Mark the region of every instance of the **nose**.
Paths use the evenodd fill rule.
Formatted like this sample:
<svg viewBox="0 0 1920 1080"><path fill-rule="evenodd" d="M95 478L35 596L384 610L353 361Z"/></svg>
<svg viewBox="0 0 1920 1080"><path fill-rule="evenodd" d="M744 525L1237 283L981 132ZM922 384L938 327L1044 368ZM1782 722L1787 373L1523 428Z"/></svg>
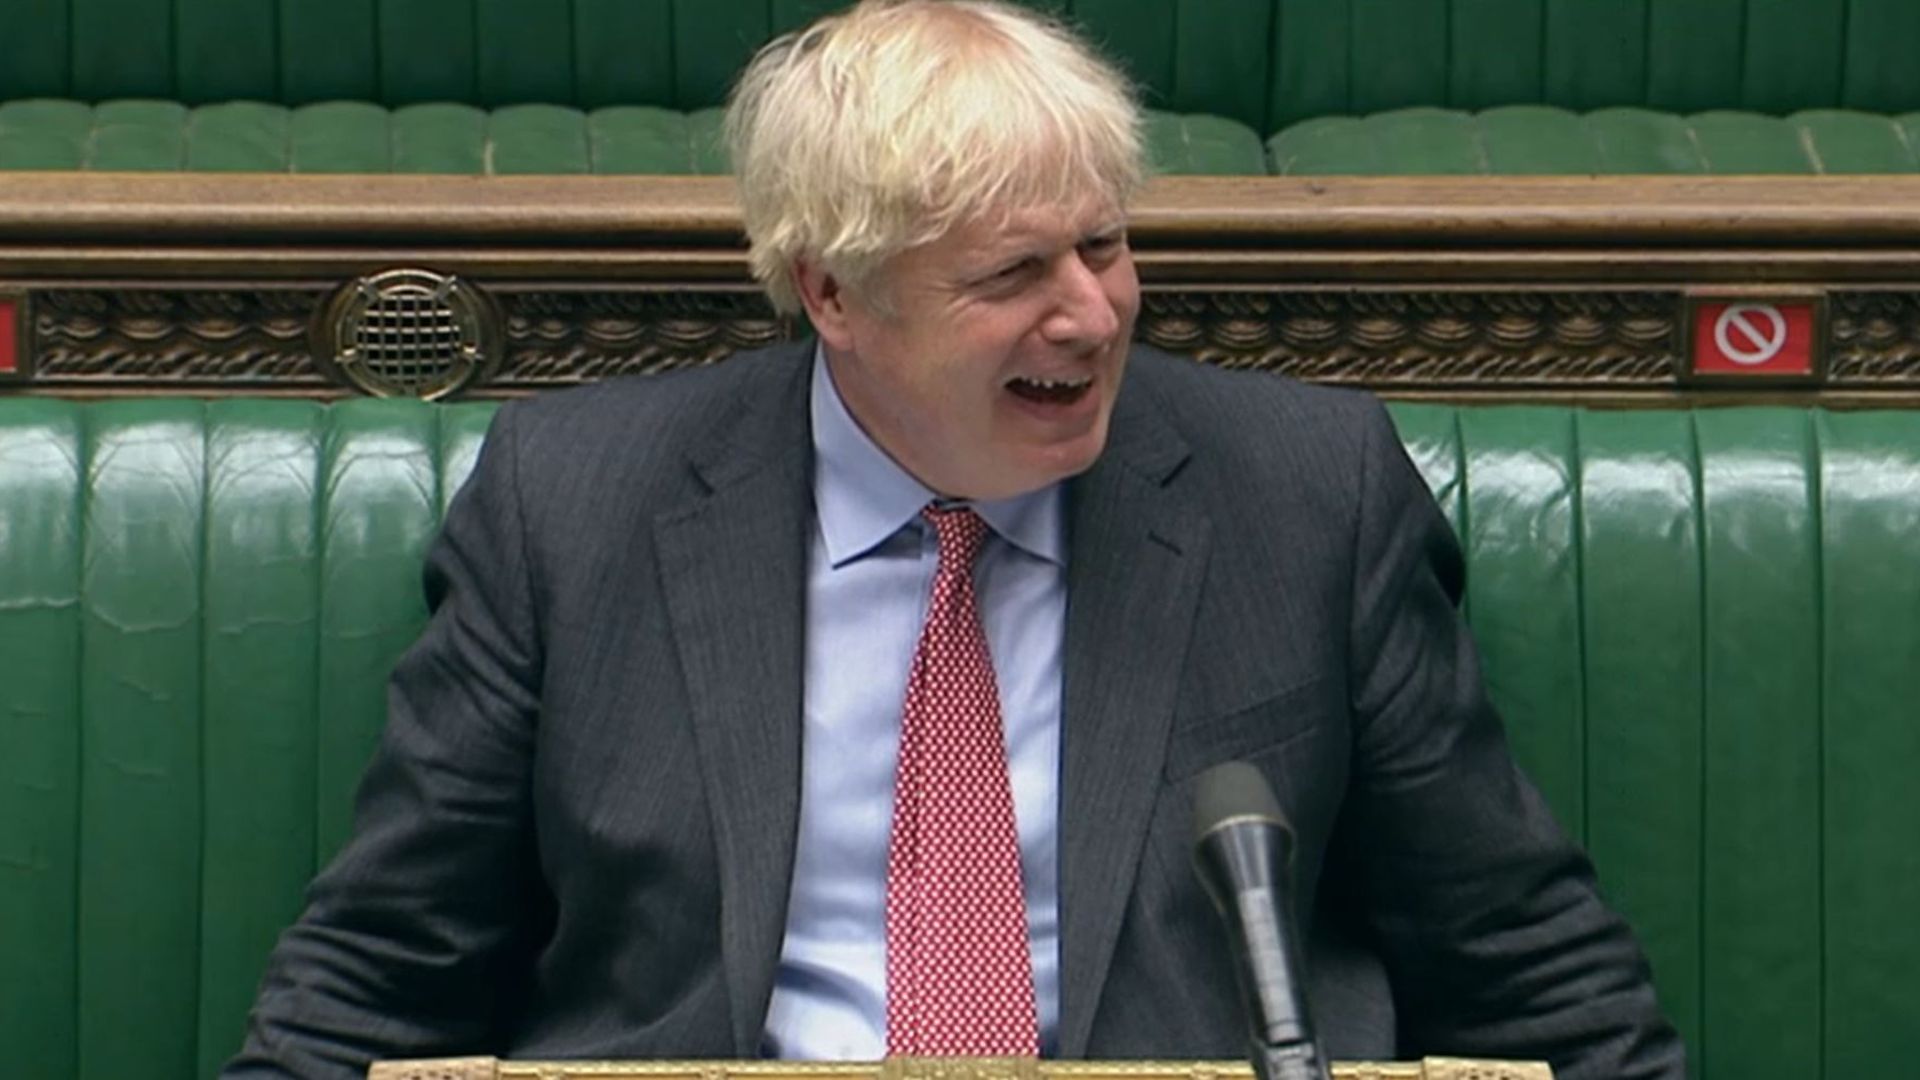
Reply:
<svg viewBox="0 0 1920 1080"><path fill-rule="evenodd" d="M1055 301L1052 309L1041 325L1042 335L1049 343L1086 348L1108 344L1118 331L1120 318L1101 274L1089 266L1081 251L1066 252L1057 262L1052 283Z"/></svg>

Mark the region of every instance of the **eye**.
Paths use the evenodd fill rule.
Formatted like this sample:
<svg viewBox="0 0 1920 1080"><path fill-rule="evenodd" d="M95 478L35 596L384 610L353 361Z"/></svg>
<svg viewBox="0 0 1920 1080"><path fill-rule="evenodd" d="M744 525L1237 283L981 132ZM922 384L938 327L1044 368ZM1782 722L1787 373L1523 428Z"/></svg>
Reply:
<svg viewBox="0 0 1920 1080"><path fill-rule="evenodd" d="M1086 260L1097 264L1109 261L1118 256L1126 241L1126 235L1123 230L1089 237L1081 242L1079 249Z"/></svg>
<svg viewBox="0 0 1920 1080"><path fill-rule="evenodd" d="M1019 281L1029 274L1038 264L1036 259L1028 256L994 270L977 281L977 285L989 288L1008 285Z"/></svg>

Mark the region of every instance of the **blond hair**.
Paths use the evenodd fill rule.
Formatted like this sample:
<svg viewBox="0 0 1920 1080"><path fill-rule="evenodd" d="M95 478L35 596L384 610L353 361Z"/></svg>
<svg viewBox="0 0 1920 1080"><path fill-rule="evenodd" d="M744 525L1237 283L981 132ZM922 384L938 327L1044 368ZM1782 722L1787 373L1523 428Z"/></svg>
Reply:
<svg viewBox="0 0 1920 1080"><path fill-rule="evenodd" d="M726 129L743 209L753 273L782 312L800 307L791 272L797 259L807 258L863 294L873 272L893 254L938 238L965 221L1042 206L1072 206L1100 197L1121 211L1144 180L1139 110L1126 78L1062 26L1031 11L994 0L867 0L766 45L745 69L729 104Z"/></svg>

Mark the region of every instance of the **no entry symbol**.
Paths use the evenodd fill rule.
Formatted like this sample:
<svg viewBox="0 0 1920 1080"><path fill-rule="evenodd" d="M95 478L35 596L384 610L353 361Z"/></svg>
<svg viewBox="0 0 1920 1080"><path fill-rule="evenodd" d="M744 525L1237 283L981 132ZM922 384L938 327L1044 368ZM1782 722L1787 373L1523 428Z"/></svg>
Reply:
<svg viewBox="0 0 1920 1080"><path fill-rule="evenodd" d="M1756 376L1805 376L1813 374L1816 348L1816 303L1727 297L1723 299L1702 299L1695 302L1691 334L1693 369L1698 374Z"/></svg>
<svg viewBox="0 0 1920 1080"><path fill-rule="evenodd" d="M1722 355L1735 364L1749 367L1763 365L1778 355L1787 341L1787 320L1777 307L1767 304L1737 304L1729 307L1719 315L1714 327L1715 343Z"/></svg>

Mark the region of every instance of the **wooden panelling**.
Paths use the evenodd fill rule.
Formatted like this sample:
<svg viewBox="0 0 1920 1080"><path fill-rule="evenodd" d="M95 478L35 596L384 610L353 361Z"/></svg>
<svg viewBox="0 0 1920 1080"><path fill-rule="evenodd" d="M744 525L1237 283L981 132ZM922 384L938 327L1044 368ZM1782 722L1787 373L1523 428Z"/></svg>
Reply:
<svg viewBox="0 0 1920 1080"><path fill-rule="evenodd" d="M1871 177L1165 178L1138 201L1131 233L1146 297L1137 337L1205 360L1411 396L1515 395L1531 400L1785 400L1890 404L1920 400L1920 176ZM468 393L505 394L715 359L799 331L797 320L775 316L749 279L731 181L723 177L510 177L19 173L0 196L0 288L27 298L22 363L0 386L31 393L246 392L325 396L348 392L314 356L313 323L329 294L364 275L402 265L459 276L491 296L503 312L504 355ZM1694 381L1688 358L1695 295L1762 301L1788 293L1821 305L1820 363L1785 383Z"/></svg>

